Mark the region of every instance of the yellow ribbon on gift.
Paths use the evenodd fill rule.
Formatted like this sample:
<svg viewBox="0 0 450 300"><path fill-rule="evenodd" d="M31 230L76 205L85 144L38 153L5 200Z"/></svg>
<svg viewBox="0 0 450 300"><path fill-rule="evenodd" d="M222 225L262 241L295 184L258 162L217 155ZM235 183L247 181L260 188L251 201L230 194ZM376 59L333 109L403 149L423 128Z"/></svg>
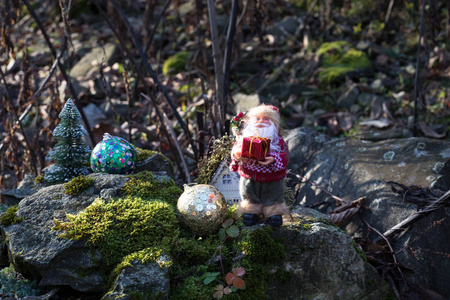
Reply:
<svg viewBox="0 0 450 300"><path fill-rule="evenodd" d="M253 142L253 140L258 139L263 140L261 141L265 142L265 146L266 146L264 157L268 156L267 155L268 149L269 148L268 145L269 142L267 141L270 139L262 137L261 136L260 138L259 133L258 133L256 137L250 137L252 138L250 142L249 153L249 159L251 159L251 150Z"/></svg>

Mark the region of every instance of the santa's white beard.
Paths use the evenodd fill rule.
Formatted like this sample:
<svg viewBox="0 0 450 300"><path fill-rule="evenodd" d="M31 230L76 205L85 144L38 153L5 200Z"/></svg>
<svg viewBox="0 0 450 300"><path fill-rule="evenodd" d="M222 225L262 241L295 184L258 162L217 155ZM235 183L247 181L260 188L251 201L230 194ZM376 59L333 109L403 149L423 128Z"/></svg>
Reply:
<svg viewBox="0 0 450 300"><path fill-rule="evenodd" d="M243 130L242 132L242 136L245 137L254 136L258 136L266 138L268 138L271 140L270 145L270 151L275 152L279 152L280 150L280 146L278 146L279 137L278 132L272 121L271 120L271 124L264 124L263 122L264 127L257 127L254 122L249 123Z"/></svg>

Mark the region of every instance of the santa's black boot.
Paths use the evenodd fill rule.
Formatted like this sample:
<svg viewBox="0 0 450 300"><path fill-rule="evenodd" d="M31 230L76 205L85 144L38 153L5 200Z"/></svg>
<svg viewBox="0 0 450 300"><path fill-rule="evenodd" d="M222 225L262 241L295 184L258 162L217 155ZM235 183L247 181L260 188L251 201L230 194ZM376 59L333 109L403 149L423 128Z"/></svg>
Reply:
<svg viewBox="0 0 450 300"><path fill-rule="evenodd" d="M247 226L251 226L255 225L259 222L259 218L257 214L244 213L243 216L243 223Z"/></svg>
<svg viewBox="0 0 450 300"><path fill-rule="evenodd" d="M281 226L283 222L282 217L281 215L274 215L270 217L269 217L268 221L269 225L273 227L277 227Z"/></svg>

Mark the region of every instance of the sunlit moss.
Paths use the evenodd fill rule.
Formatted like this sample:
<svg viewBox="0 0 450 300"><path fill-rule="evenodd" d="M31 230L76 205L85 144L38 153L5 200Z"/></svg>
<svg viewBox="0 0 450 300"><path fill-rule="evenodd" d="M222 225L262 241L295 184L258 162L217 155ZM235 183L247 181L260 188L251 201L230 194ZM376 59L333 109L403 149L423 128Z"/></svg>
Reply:
<svg viewBox="0 0 450 300"><path fill-rule="evenodd" d="M186 64L189 54L187 51L181 51L170 57L166 60L163 66L163 73L166 74L175 74L186 70Z"/></svg>
<svg viewBox="0 0 450 300"><path fill-rule="evenodd" d="M75 196L77 195L88 188L91 187L94 182L93 178L82 175L74 178L64 185L65 193L69 195Z"/></svg>
<svg viewBox="0 0 450 300"><path fill-rule="evenodd" d="M171 205L159 200L150 201L135 197L127 197L105 203L102 199L98 198L82 212L77 215L67 215L69 222L62 222L56 219L54 230L64 230L61 236L72 239L79 240L86 240L89 245L99 248L104 256L107 265L112 266L120 262L125 256L149 247L169 245L172 241L179 233L178 228L178 224L174 210Z"/></svg>
<svg viewBox="0 0 450 300"><path fill-rule="evenodd" d="M23 219L24 218L18 217L16 215L17 210L18 212L18 206L16 205L8 208L5 213L3 213L0 217L0 224L4 226L7 226L12 224L16 224L20 223Z"/></svg>
<svg viewBox="0 0 450 300"><path fill-rule="evenodd" d="M157 153L159 153L156 151L135 147L138 153L138 157L137 157L139 162L142 161L143 161L148 158Z"/></svg>
<svg viewBox="0 0 450 300"><path fill-rule="evenodd" d="M44 181L44 175L42 174L40 175L35 177L34 181L37 183L43 183Z"/></svg>
<svg viewBox="0 0 450 300"><path fill-rule="evenodd" d="M323 43L321 47L315 53L321 57L322 68L319 73L319 78L323 83L328 84L337 81L349 72L362 70L371 67L370 61L364 52L354 49L352 45L345 41L337 41L335 42Z"/></svg>
<svg viewBox="0 0 450 300"><path fill-rule="evenodd" d="M130 179L124 186L122 190L127 196L138 197L145 199L158 199L166 202L170 204L174 207L176 207L176 204L179 197L183 192L183 190L177 186L173 180L158 181L154 177L152 173L147 171L143 171L136 174L128 176Z"/></svg>

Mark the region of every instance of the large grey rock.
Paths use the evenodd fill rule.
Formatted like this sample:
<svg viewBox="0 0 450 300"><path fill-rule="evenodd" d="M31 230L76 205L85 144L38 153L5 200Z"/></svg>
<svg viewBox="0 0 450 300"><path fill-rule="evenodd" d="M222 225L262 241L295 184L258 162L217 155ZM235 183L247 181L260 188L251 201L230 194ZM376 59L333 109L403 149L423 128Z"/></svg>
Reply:
<svg viewBox="0 0 450 300"><path fill-rule="evenodd" d="M116 279L112 288L101 300L109 300L120 299L125 300L134 299L138 294L141 299L146 299L150 300L157 299L168 299L169 288L168 267L170 260L167 256L163 255L154 262L144 263L138 260L133 261L130 266L124 268Z"/></svg>
<svg viewBox="0 0 450 300"><path fill-rule="evenodd" d="M272 268L270 273L276 273L281 269L290 273L290 279L283 283L273 280L269 282L267 291L268 299L356 299L377 300L390 293L390 287L380 276L375 268L364 260L364 258L356 249L352 239L349 234L330 224L329 217L311 209L297 207L292 211L293 221L285 220L284 225L272 233L272 239L281 241L286 251L286 257Z"/></svg>
<svg viewBox="0 0 450 300"><path fill-rule="evenodd" d="M35 182L35 176L30 174L26 174L16 189L7 189L0 191L2 199L2 203L9 205L16 205L24 198L35 193L39 189L44 186L44 184Z"/></svg>
<svg viewBox="0 0 450 300"><path fill-rule="evenodd" d="M168 158L163 155L159 153L155 153L146 159L137 163L135 173L144 171L157 172L166 172L167 176L173 177L173 167L172 163Z"/></svg>
<svg viewBox="0 0 450 300"><path fill-rule="evenodd" d="M338 107L350 109L357 101L358 97L360 93L359 90L356 85L354 85L350 87L338 98L337 103Z"/></svg>
<svg viewBox="0 0 450 300"><path fill-rule="evenodd" d="M235 108L236 112L242 112L246 111L255 106L261 105L261 101L259 95L255 94L249 95L238 93L232 97L235 104Z"/></svg>
<svg viewBox="0 0 450 300"><path fill-rule="evenodd" d="M117 53L118 49L117 45L113 44L107 44L103 47L94 47L79 60L73 67L70 72L70 76L76 79L77 77L82 76L90 76L93 72L98 71L103 59L107 65L113 65L115 56Z"/></svg>
<svg viewBox="0 0 450 300"><path fill-rule="evenodd" d="M287 141L290 148L290 168L328 191L348 202L363 197L369 209L361 211L361 216L380 232L384 232L416 212L418 208L415 204L405 202L402 197L392 191L389 180L408 186L434 187L445 191L450 189L448 177L449 169L446 164L450 156L450 142L421 138L394 139L374 142L355 140L332 140L313 133L307 129L298 129L287 135ZM444 222L450 217L450 209L446 207L432 213L424 219L412 225L411 229L393 243L399 260L415 272L411 275L407 275L408 282L421 285L446 297L450 297L450 288L445 282L450 282L450 257L448 253L450 237L450 222ZM316 208L322 212L328 213L336 207L332 197L309 183L302 183L297 201L302 205L308 206L318 203L324 203ZM362 220L355 216L344 226L354 237L366 235L366 228ZM374 239L378 237L372 230L370 238Z"/></svg>
<svg viewBox="0 0 450 300"><path fill-rule="evenodd" d="M101 192L109 189L115 191L121 188L128 180L127 176L95 173L88 176L94 178L94 185L76 196L70 196L64 193L64 184L59 184L43 188L34 194L25 198L19 203L17 215L23 219L20 223L2 227L2 235L6 237L9 256L9 260L17 271L25 275L41 279L40 284L54 286L68 285L77 290L85 292L102 291L104 282L99 265L102 256L98 251L85 247L83 242L70 240L59 237L60 232L52 231L55 219L67 221L66 214L76 214L82 211L100 196Z"/></svg>

